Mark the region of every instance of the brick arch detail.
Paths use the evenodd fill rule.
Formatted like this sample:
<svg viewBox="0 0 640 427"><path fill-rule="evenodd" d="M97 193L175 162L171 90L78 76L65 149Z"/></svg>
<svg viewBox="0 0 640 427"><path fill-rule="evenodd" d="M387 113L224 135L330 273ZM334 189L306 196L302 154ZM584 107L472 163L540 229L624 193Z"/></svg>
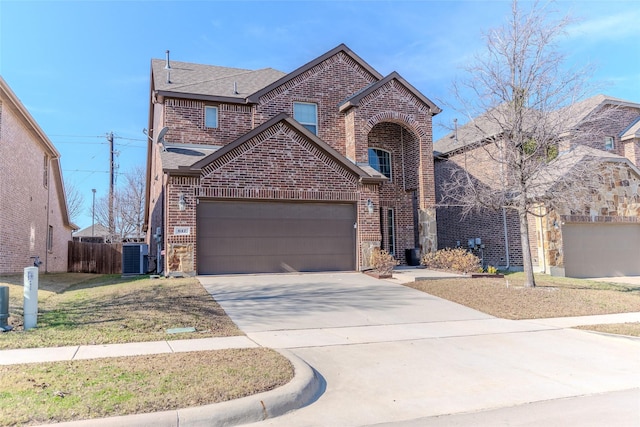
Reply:
<svg viewBox="0 0 640 427"><path fill-rule="evenodd" d="M374 115L367 120L363 128L363 134L368 135L375 126L381 123L389 122L401 125L407 128L413 133L422 141L428 136L427 133L421 125L414 119L413 115L391 110L380 112Z"/></svg>

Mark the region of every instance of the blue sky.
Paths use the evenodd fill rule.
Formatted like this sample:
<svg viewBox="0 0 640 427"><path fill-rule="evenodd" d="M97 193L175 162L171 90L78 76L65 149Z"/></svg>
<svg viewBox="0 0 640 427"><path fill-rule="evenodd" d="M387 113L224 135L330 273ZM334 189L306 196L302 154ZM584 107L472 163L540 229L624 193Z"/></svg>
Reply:
<svg viewBox="0 0 640 427"><path fill-rule="evenodd" d="M344 43L383 75L396 71L425 95L443 107L452 100L450 87L464 63L483 47L482 32L502 24L510 11L510 1L419 1L60 1L0 0L0 73L60 151L64 179L73 183L85 197L86 211L75 222L82 227L91 226L91 189L96 187L98 198L108 193L109 149L105 134L114 131L119 172L123 173L146 161L146 141L142 129L147 126L150 64L151 58L163 58L168 48L173 60L252 69L269 67L289 72L340 44ZM598 66L593 80L606 85L602 93L640 103L640 0L612 1L558 1L554 6L563 15L568 13L581 20L569 28L568 36L560 44L570 64L579 65L590 62ZM455 115L446 109L435 118L434 139L443 136Z"/></svg>

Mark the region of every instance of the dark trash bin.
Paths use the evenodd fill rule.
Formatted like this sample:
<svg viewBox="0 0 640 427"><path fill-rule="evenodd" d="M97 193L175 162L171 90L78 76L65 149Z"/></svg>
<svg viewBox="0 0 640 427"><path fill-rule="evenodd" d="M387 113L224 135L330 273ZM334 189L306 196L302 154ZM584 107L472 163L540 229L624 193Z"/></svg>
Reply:
<svg viewBox="0 0 640 427"><path fill-rule="evenodd" d="M420 264L420 249L418 248L415 248L411 249L405 249L405 258L408 266L419 266Z"/></svg>

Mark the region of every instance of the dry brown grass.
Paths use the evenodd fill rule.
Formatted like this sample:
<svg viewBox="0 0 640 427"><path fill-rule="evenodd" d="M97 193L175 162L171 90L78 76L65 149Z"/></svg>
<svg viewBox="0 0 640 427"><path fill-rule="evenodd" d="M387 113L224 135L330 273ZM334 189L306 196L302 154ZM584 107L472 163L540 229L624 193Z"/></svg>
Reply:
<svg viewBox="0 0 640 427"><path fill-rule="evenodd" d="M0 277L0 284L10 287L10 312L9 323L15 330L0 335L0 349L119 343L242 335L241 332L195 278L173 279L123 278L118 275L44 274L39 277L39 305L38 328L27 331L22 330L23 295L22 276ZM185 334L167 334L166 329L195 327L197 332Z"/></svg>
<svg viewBox="0 0 640 427"><path fill-rule="evenodd" d="M537 286L533 288L523 288L524 278L522 273L514 273L501 278L479 278L475 279L463 278L428 280L408 284L406 285L439 297L461 304L494 316L509 319L529 319L634 312L640 312L640 289L630 286L602 283L579 279L561 278L543 275L536 276Z"/></svg>
<svg viewBox="0 0 640 427"><path fill-rule="evenodd" d="M169 410L225 401L273 389L286 383L293 377L293 368L288 360L274 351L258 348L112 358L4 366L0 367L0 426L27 425ZM46 274L39 277L39 305L38 328L26 331L22 327L22 276L0 276L0 284L10 287L10 323L16 329L0 334L0 349L117 343L241 335L242 333L196 279L157 279L75 274ZM167 334L167 328L195 327L198 332L185 334Z"/></svg>
<svg viewBox="0 0 640 427"><path fill-rule="evenodd" d="M640 337L640 322L633 322L631 323L605 324L595 325L581 326L575 327L578 329L589 330L599 332L612 334L629 336Z"/></svg>
<svg viewBox="0 0 640 427"><path fill-rule="evenodd" d="M293 377L293 366L276 351L260 348L210 351L133 357L5 366L0 366L0 426L28 425L170 410L221 402L246 396L273 389L286 383Z"/></svg>

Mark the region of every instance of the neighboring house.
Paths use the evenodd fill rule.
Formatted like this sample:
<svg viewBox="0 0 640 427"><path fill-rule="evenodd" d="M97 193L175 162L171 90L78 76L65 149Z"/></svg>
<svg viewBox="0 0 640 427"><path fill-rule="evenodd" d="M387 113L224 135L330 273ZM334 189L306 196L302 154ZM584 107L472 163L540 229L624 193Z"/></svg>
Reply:
<svg viewBox="0 0 640 427"><path fill-rule="evenodd" d="M143 232L142 234L134 233L129 233L124 236L117 235L112 239L108 227L97 223L95 225L87 227L74 233L73 236L73 240L75 241L91 243L135 243L144 242L146 237Z"/></svg>
<svg viewBox="0 0 640 427"><path fill-rule="evenodd" d="M68 242L72 240L72 231L76 226L69 221L59 159L60 155L51 142L4 80L0 78L0 274L13 273L22 273L24 268L34 265L34 257L38 257L41 262L41 272L67 272L67 263Z"/></svg>
<svg viewBox="0 0 640 427"><path fill-rule="evenodd" d="M87 227L74 233L73 234L73 240L78 242L99 243L104 243L110 235L108 227L98 223Z"/></svg>
<svg viewBox="0 0 640 427"><path fill-rule="evenodd" d="M406 249L435 250L436 242L432 142L432 118L440 109L395 72L384 77L344 45L339 46L288 74L271 69L248 70L179 62L152 59L150 104L146 220L152 262L160 254L157 271L168 275L333 270L361 270L369 268L370 253L376 247L382 247L404 262Z"/></svg>
<svg viewBox="0 0 640 427"><path fill-rule="evenodd" d="M594 196L590 204L579 210L563 208L550 212L540 209L541 218L529 216L529 237L534 266L537 271L574 277L590 277L626 274L635 275L640 274L640 176L638 168L640 161L640 104L599 95L558 112L564 127L571 130L559 135L559 155L552 165L559 182L568 169L590 159L599 159L606 163L608 170L602 180L602 190ZM439 206L437 210L439 248L470 245L473 238L473 250L483 258L484 264L513 269L522 269L522 254L518 219L514 213L507 210L496 212L483 211L463 217L460 208L451 206ZM434 143L437 200L441 200L440 187L448 178L448 171L452 166L472 170L474 165L465 165L465 158L472 155L466 147L476 143L475 132L469 123ZM491 127L479 118L474 121L474 128L481 127L485 136L492 137ZM579 132L583 130L597 128L597 131ZM593 174L605 174L594 169ZM491 181L484 175L483 182ZM480 245L474 243L479 237ZM487 173L478 171L479 176Z"/></svg>

